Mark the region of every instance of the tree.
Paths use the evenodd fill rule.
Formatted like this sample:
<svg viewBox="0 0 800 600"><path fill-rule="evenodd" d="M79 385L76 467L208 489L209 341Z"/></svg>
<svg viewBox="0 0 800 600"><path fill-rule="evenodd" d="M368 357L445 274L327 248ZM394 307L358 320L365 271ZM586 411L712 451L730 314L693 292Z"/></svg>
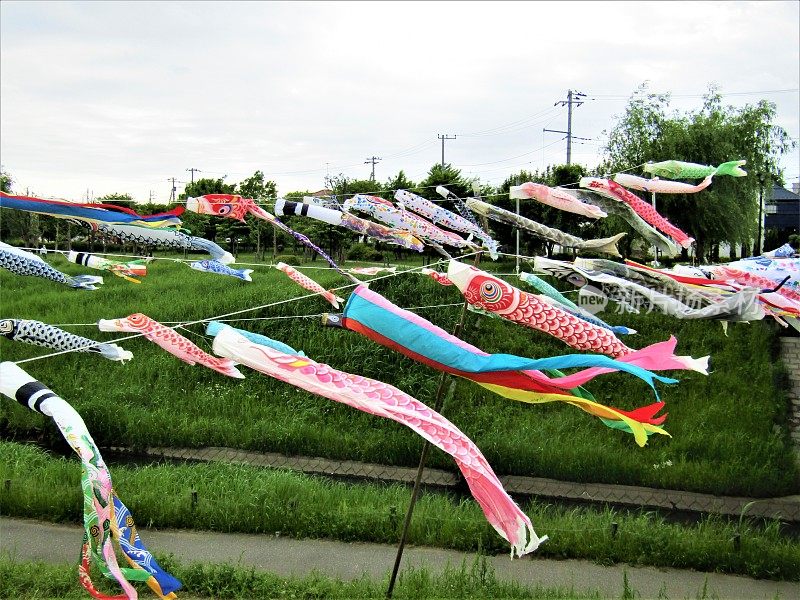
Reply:
<svg viewBox="0 0 800 600"><path fill-rule="evenodd" d="M441 185L445 187L451 192L462 198L472 194L472 184L477 179L465 179L462 175L460 170L455 168L449 163L444 164L436 163L429 170L426 178L420 182L418 188L415 192L421 196L431 199L442 199L436 191L436 187Z"/></svg>
<svg viewBox="0 0 800 600"><path fill-rule="evenodd" d="M4 171L0 171L0 191L10 193L12 188L13 183L13 179L10 173Z"/></svg>
<svg viewBox="0 0 800 600"><path fill-rule="evenodd" d="M608 173L636 170L647 162L673 159L712 165L732 160L746 159L749 176L745 178L718 177L710 187L698 194L660 195L657 199L658 212L696 239L696 256L703 261L714 255L720 243L748 244L754 240L758 227L759 175L763 175L766 190L775 181L782 181L782 173L778 165L779 156L795 146L784 129L775 123L776 106L764 100L739 108L724 106L718 89L712 86L704 97L701 108L684 114L676 112L668 115L669 95L648 94L644 84L631 97L625 111L610 132L601 171Z"/></svg>
<svg viewBox="0 0 800 600"><path fill-rule="evenodd" d="M239 194L247 198L251 198L258 203L274 202L277 197L277 184L273 181L265 181L265 177L262 171L257 170L252 176L246 179L239 184ZM274 227L262 219L258 219L252 215L247 215L246 220L249 227L249 238L256 243L256 253L262 261L264 258L264 248L262 245L262 241L267 235L270 230L275 231ZM277 245L273 242L273 249ZM273 234L274 239L277 234Z"/></svg>

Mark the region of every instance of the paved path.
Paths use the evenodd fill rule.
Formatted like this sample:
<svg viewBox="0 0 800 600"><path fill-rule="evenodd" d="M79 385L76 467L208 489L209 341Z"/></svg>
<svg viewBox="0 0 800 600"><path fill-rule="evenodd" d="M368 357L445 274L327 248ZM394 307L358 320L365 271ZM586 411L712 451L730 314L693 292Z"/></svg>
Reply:
<svg viewBox="0 0 800 600"><path fill-rule="evenodd" d="M366 574L374 580L380 580L391 570L396 547L380 544L346 543L324 540L301 540L263 535L226 534L178 530L162 531L139 529L149 549L162 553L173 553L180 562L234 563L287 576L302 576L314 571L343 579L354 579ZM698 597L707 580L709 596L725 599L787 599L800 597L800 584L751 579L739 576L679 570L621 566L603 567L587 561L561 561L531 558L510 560L506 555L488 558L499 580L514 581L527 586L572 587L577 591L599 591L607 598L621 598L623 573L627 572L630 584L638 593L637 598L656 598L662 590L670 598ZM42 561L55 564L73 564L83 535L78 525L60 525L20 519L0 518L0 552L23 561ZM457 566L466 560L469 567L475 558L474 554L423 547L406 547L403 568L422 565L430 571L440 572L448 563Z"/></svg>

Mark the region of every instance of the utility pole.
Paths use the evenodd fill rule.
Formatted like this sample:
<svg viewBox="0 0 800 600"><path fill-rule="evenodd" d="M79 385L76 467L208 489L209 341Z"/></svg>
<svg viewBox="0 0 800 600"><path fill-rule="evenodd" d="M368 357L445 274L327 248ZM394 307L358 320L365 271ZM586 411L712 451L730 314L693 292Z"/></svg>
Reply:
<svg viewBox="0 0 800 600"><path fill-rule="evenodd" d="M442 143L442 153L441 164L443 168L445 164L445 140L454 140L458 137L456 135L450 136L443 134L437 134L437 139L440 139Z"/></svg>
<svg viewBox="0 0 800 600"><path fill-rule="evenodd" d="M153 204L154 196L154 192L155 191L151 190L149 192L149 203L152 204Z"/></svg>
<svg viewBox="0 0 800 600"><path fill-rule="evenodd" d="M173 177L172 178L168 178L167 181L171 181L172 183L170 198L169 203L174 202L176 199L176 188L175 183L176 179L177 178Z"/></svg>
<svg viewBox="0 0 800 600"><path fill-rule="evenodd" d="M202 172L198 169L194 168L189 168L185 170L191 173L191 182L193 185L194 179L194 172Z"/></svg>
<svg viewBox="0 0 800 600"><path fill-rule="evenodd" d="M372 164L372 169L370 179L371 181L375 181L375 164L383 159L380 157L373 156L364 160L364 164Z"/></svg>
<svg viewBox="0 0 800 600"><path fill-rule="evenodd" d="M548 132L552 132L566 134L567 144L567 151L566 164L570 166L571 162L572 139L589 140L591 138L583 138L572 135L572 116L573 106L577 107L585 103L579 99L587 96L580 92L574 91L570 89L567 95L567 100L558 101L554 103L554 107L559 105L568 107L568 124L567 131L553 130L544 128L543 131Z"/></svg>

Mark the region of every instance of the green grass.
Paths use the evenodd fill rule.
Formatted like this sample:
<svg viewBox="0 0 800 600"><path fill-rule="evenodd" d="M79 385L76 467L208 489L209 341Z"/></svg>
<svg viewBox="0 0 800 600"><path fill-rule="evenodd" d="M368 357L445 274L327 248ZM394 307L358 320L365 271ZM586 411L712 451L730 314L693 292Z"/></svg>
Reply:
<svg viewBox="0 0 800 600"><path fill-rule="evenodd" d="M285 577L232 565L212 565L196 563L184 565L168 558L158 557L160 563L183 582L183 588L177 593L182 599L188 595L224 599L263 600L272 599L385 599L388 580L376 581L363 577L349 582L315 573L305 577ZM569 588L525 587L515 583L497 581L491 566L479 558L472 566L448 567L440 574L434 574L423 568L410 568L400 573L392 597L400 599L429 599L436 598L469 599L501 598L514 599L534 598L545 600L597 599L604 597L599 593L577 592ZM0 597L30 600L48 598L86 598L86 594L78 584L75 567L37 563L18 562L0 555L0 578L3 582ZM141 586L141 597L147 597L150 592ZM114 591L109 583L100 588Z"/></svg>
<svg viewBox="0 0 800 600"><path fill-rule="evenodd" d="M348 484L290 472L222 464L162 465L133 468L119 466L112 469L115 489L142 526L290 535L299 538L329 538L344 541L396 543L411 491L402 485ZM552 538L538 548L536 556L556 558L584 558L604 564L623 563L735 573L761 578L800 580L800 542L781 535L778 522L760 528L744 522L740 527L741 548L737 551L732 544L737 524L710 517L692 526L673 524L652 513L629 513L610 510L568 509L532 502L522 506L538 533ZM4 441L0 445L0 480L11 480L9 487L0 489L0 506L4 515L48 520L79 522L82 516L80 469L76 459L56 458L33 446ZM409 532L409 543L485 553L507 553L510 549L486 521L476 502L428 492L420 497ZM619 523L618 534L612 537L611 522ZM197 505L192 507L192 490L197 491Z"/></svg>
<svg viewBox="0 0 800 600"><path fill-rule="evenodd" d="M600 421L567 404L531 406L500 398L462 379L443 413L478 444L497 473L548 477L568 481L617 483L762 498L796 493L797 472L788 435L786 396L782 388L782 368L777 358L775 328L764 322L732 326L725 338L718 323L683 321L657 315L611 315L607 319L633 327L641 333L625 341L637 348L676 334L679 354L712 355L712 373L707 377L696 373L678 372L679 385L658 387L669 413L665 427L674 437L653 436L646 448L638 448L630 435L608 429ZM409 466L417 465L422 438L398 424L377 418L302 391L244 368L247 379L239 382L200 366L188 366L143 338L120 344L134 353L134 360L125 366L88 354L68 354L25 364L24 368L76 406L100 446L218 446ZM293 298L306 293L275 269L257 268L253 283L193 271L184 265L157 260L140 286L109 276L97 292L76 291L42 279L0 272L3 317L37 319L52 324L87 323L141 311L160 321L193 320ZM231 322L281 340L334 367L387 382L432 405L438 373L354 333L321 327L316 318ZM463 338L489 352L538 357L569 353L570 349L545 334L469 313ZM419 275L404 275L374 282L371 288L404 307L459 303L460 293ZM35 438L52 446L63 446L59 433L48 420L6 400L0 404L0 433L7 438ZM648 386L632 376L611 373L588 384L598 400L627 410L656 400ZM332 309L323 299L309 298L242 314L243 318L318 314ZM4 360L17 360L46 354L48 350L2 339L0 349ZM418 313L449 331L456 324L460 307L425 309ZM330 270L305 271L327 288L347 283ZM121 335L100 333L95 327L64 327L96 340L110 340ZM55 255L47 259L63 271L76 274L88 271ZM430 466L455 470L451 457L435 450ZM182 332L207 351L210 345L199 325L190 327L198 336ZM491 268L514 270L511 261L495 265Z"/></svg>

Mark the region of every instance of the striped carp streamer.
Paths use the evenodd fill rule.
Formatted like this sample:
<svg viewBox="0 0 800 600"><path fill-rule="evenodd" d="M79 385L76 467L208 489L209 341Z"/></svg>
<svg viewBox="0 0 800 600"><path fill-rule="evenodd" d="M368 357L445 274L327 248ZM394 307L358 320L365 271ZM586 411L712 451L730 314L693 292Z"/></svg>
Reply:
<svg viewBox="0 0 800 600"><path fill-rule="evenodd" d="M184 207L179 207L167 212L143 216L130 209L112 204L94 203L80 203L42 199L33 197L12 195L0 191L0 207L14 209L59 218L72 219L88 223L123 224L158 228L172 226L179 226L181 222L179 217L184 211Z"/></svg>
<svg viewBox="0 0 800 600"><path fill-rule="evenodd" d="M424 244L409 232L385 226L342 211L327 207L306 203L300 203L279 199L275 203L274 211L278 215L302 215L332 225L342 227L376 240L397 245L402 247L420 252L424 249Z"/></svg>
<svg viewBox="0 0 800 600"><path fill-rule="evenodd" d="M509 199L534 199L544 204L563 211L570 212L595 219L608 216L599 207L582 202L579 198L563 188L551 188L545 185L529 182L516 186L511 186L509 190Z"/></svg>
<svg viewBox="0 0 800 600"><path fill-rule="evenodd" d="M416 194L403 190L396 190L395 199L400 206L416 213L433 223L468 235L468 240L473 236L481 240L482 244L490 252L490 257L495 261L498 257L498 242L495 241L477 225L463 217L452 212ZM445 193L449 196L449 192L445 189Z"/></svg>
<svg viewBox="0 0 800 600"><path fill-rule="evenodd" d="M0 242L0 266L18 275L39 277L77 289L90 290L96 290L98 285L103 284L103 277L86 275L76 276L69 276L51 266L38 256Z"/></svg>
<svg viewBox="0 0 800 600"><path fill-rule="evenodd" d="M522 556L535 550L548 536L538 537L530 520L507 494L491 467L475 444L454 425L440 414L409 395L386 383L337 370L308 358L284 353L252 342L231 329L223 329L214 338L213 349L215 353L294 386L373 415L390 419L406 426L454 458L473 496L498 534L511 544L511 555Z"/></svg>
<svg viewBox="0 0 800 600"><path fill-rule="evenodd" d="M144 581L160 598L175 599L174 591L181 587L181 583L162 569L135 533L135 524L128 510L114 492L110 473L82 418L70 404L12 362L1 362L0 367L0 392L33 411L49 416L80 459L82 467L81 479L83 495L84 536L78 573L80 583L92 597L102 600L135 600L139 595L129 581ZM124 595L108 596L96 590L90 575L90 564L95 560L104 576L116 580L123 589ZM118 544L131 568L121 568L117 562L114 541ZM119 526L119 515L123 515L126 529L134 534L131 539Z"/></svg>
<svg viewBox="0 0 800 600"><path fill-rule="evenodd" d="M235 257L210 240L185 234L174 229L162 228L149 228L130 225L106 224L96 224L90 223L90 227L103 237L123 244L128 243L137 245L184 250L193 250L207 252L213 259L225 264L235 263Z"/></svg>
<svg viewBox="0 0 800 600"><path fill-rule="evenodd" d="M612 178L615 182L627 188L633 189L650 193L673 194L693 194L701 191L707 188L712 182L712 176L707 176L700 184L694 185L681 182L662 180L657 177L650 179L640 177L624 173L618 173Z"/></svg>
<svg viewBox="0 0 800 600"><path fill-rule="evenodd" d="M243 379L244 375L235 368L235 363L229 360L220 359L208 354L182 335L141 313L136 313L127 317L109 320L101 319L98 323L99 331L139 333L171 354L190 365L200 364L228 376Z"/></svg>
<svg viewBox="0 0 800 600"><path fill-rule="evenodd" d="M649 204L614 181L605 179L585 177L579 181L580 187L591 190L607 198L621 202L631 207L642 219L674 240L684 248L689 248L694 240L681 230L661 215Z"/></svg>
<svg viewBox="0 0 800 600"><path fill-rule="evenodd" d="M188 198L186 202L186 209L196 213L231 218L244 222L245 215L250 214L259 219L265 220L278 229L290 235L300 243L320 255L331 267L344 276L355 283L361 283L360 281L345 272L334 262L332 258L306 236L289 227L274 216L257 205L253 199L231 194L209 194L194 198Z"/></svg>
<svg viewBox="0 0 800 600"><path fill-rule="evenodd" d="M335 295L334 293L326 290L320 285L309 277L303 274L296 269L282 262L278 262L275 267L283 272L296 283L305 289L311 292L319 295L331 304L334 308L339 309L339 303L343 303L344 299Z"/></svg>
<svg viewBox="0 0 800 600"><path fill-rule="evenodd" d="M725 162L716 167L674 160L670 160L656 163L648 163L642 167L644 171L652 174L653 176L664 177L671 179L698 179L711 176L724 175L735 177L743 177L747 175L746 171L740 167L746 165L746 160L738 160Z"/></svg>
<svg viewBox="0 0 800 600"><path fill-rule="evenodd" d="M540 223L501 208L473 198L468 198L466 202L468 207L477 213L494 220L515 226L530 232L539 237L565 247L575 248L581 250L604 253L617 257L621 256L617 248L616 244L626 233L621 233L611 237L593 240L585 240L557 229L548 227Z"/></svg>
<svg viewBox="0 0 800 600"><path fill-rule="evenodd" d="M675 345L656 344L640 350L633 350L620 341L612 331L585 321L567 312L550 302L545 302L538 296L524 292L502 280L476 268L453 260L448 265L448 277L463 294L467 302L479 309L494 313L507 320L549 334L575 349L601 353L652 370L691 370L707 374L708 358L694 359L690 357L675 356L672 352Z"/></svg>
<svg viewBox="0 0 800 600"><path fill-rule="evenodd" d="M532 404L559 401L566 402L602 419L608 426L632 433L638 445L644 446L652 433L667 434L659 426L666 416L656 416L665 403L658 402L629 411L598 404L585 391L576 389L601 374L620 371L635 375L653 386L655 381L676 384L676 380L659 376L639 366L600 355L569 355L535 359L506 354L489 354L451 335L427 320L395 305L379 294L360 286L350 295L342 315L330 315L322 321L324 325L342 328L357 332L416 361L437 369L469 380L503 397ZM589 367L569 375L547 376L542 371ZM667 351L675 346L674 339L661 344Z"/></svg>
<svg viewBox="0 0 800 600"><path fill-rule="evenodd" d="M228 276L240 279L247 282L252 282L251 274L254 269L235 269L229 266L213 260L204 260L200 261L194 261L188 264L191 268L198 271Z"/></svg>
<svg viewBox="0 0 800 600"><path fill-rule="evenodd" d="M90 339L67 332L57 327L34 320L6 319L0 319L0 334L11 340L49 348L59 351L74 351L100 354L104 358L114 361L124 362L133 358L132 353L123 349L115 344L96 342Z"/></svg>
<svg viewBox="0 0 800 600"><path fill-rule="evenodd" d="M108 271L118 277L137 284L142 282L135 277L145 277L147 273L146 259L142 259L126 262L121 262L112 260L92 254L80 252L69 251L67 255L67 260L73 263L83 265L98 270Z"/></svg>

